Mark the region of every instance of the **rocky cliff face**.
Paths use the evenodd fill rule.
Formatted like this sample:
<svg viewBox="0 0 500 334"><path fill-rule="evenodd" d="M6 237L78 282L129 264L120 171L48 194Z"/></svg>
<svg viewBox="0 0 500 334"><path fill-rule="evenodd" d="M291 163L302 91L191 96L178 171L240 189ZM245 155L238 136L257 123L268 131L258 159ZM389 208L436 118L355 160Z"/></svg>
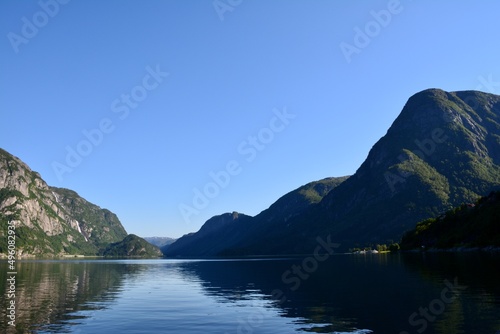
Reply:
<svg viewBox="0 0 500 334"><path fill-rule="evenodd" d="M116 215L85 200L72 191L65 189L49 187L38 173L34 172L25 163L0 148L0 233L6 234L8 221L14 221L16 225L16 246L19 256L57 255L68 254L81 254L94 255L98 253L101 248L110 243L122 240L127 234ZM0 246L0 253L6 253L6 243L3 237Z"/></svg>

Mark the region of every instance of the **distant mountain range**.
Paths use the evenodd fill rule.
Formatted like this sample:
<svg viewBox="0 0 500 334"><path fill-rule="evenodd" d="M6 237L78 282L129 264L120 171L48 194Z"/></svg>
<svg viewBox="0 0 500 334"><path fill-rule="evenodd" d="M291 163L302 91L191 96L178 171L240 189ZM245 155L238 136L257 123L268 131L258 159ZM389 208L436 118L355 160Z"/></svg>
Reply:
<svg viewBox="0 0 500 334"><path fill-rule="evenodd" d="M254 217L237 214L226 214L212 218L196 233L184 236L162 251L168 256L240 256L294 254L308 254L314 250L318 237L327 238L340 245L339 252L350 248L399 241L405 231L413 229L418 222L436 216L461 204L473 202L490 191L500 189L500 96L476 91L447 92L437 89L428 89L412 96L385 135L373 146L364 162L352 177L334 178L313 182L282 197L268 209Z"/></svg>
<svg viewBox="0 0 500 334"><path fill-rule="evenodd" d="M38 173L31 170L23 161L0 148L0 234L5 235L9 222L13 222L15 226L16 245L17 257L76 255L101 255L111 244L121 242L127 237L127 233L115 214L87 201L71 190L48 186ZM7 238L1 237L0 242L0 255L7 253ZM115 250L114 256L128 256L127 252L121 253ZM143 256L157 256L158 252L154 251ZM125 242L132 241L126 238Z"/></svg>
<svg viewBox="0 0 500 334"><path fill-rule="evenodd" d="M159 247L167 246L171 244L177 240L178 239L166 237L158 237L154 236L156 237L144 237L145 240L151 244L156 246Z"/></svg>

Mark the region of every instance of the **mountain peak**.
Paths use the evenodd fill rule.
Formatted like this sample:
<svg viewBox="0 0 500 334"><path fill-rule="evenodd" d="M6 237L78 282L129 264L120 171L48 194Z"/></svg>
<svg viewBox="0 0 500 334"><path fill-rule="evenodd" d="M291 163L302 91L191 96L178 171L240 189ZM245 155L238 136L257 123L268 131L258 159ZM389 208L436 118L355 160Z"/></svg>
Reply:
<svg viewBox="0 0 500 334"><path fill-rule="evenodd" d="M448 92L438 89L428 89L415 94L409 98L403 109L385 135L393 141L397 140L399 145L413 151L417 150L418 143L428 142L429 147L435 144L428 141L433 140L433 134L440 134L443 138L451 139L450 143L458 139L463 149L468 148L484 156L490 154L496 159L500 157L494 150L486 153L485 148L477 143L485 140L492 150L492 140L494 136L489 136L488 133L494 134L500 123L500 96L476 91L466 91ZM378 143L386 149L395 146L387 143L384 136Z"/></svg>
<svg viewBox="0 0 500 334"><path fill-rule="evenodd" d="M226 213L213 217L206 221L206 223L201 227L199 231L200 235L205 235L213 232L239 220L245 217L250 217L248 216L234 211L231 213Z"/></svg>
<svg viewBox="0 0 500 334"><path fill-rule="evenodd" d="M421 117L431 117L436 115L446 122L451 121L450 114L467 113L474 115L485 110L491 111L491 108L500 101L500 96L494 94L471 90L447 92L441 89L433 88L418 92L409 98L399 117L405 117L408 112Z"/></svg>

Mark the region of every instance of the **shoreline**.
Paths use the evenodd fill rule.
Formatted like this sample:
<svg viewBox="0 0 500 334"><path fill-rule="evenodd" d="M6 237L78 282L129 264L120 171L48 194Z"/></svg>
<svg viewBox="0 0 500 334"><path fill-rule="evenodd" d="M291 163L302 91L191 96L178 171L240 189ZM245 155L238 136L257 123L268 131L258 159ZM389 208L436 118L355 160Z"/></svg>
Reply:
<svg viewBox="0 0 500 334"><path fill-rule="evenodd" d="M165 257L109 257L97 255L91 255L73 254L40 256L23 254L23 255L17 258L18 261L27 260L58 260L81 259L147 259L188 260L198 259L201 260L249 260L281 258L301 258L312 255L310 254L292 254L260 255L259 256L253 255L233 257ZM385 252L373 253L369 252L363 253L350 252L342 253L336 253L331 255L374 255L406 253L470 253L474 252L495 253L500 253L500 247L495 246L477 247L465 247L442 248L435 248L400 250L397 252L383 251ZM8 258L7 254L0 253L0 261L7 260Z"/></svg>
<svg viewBox="0 0 500 334"><path fill-rule="evenodd" d="M409 250L402 250L399 252L406 253L441 253L445 252L448 253L461 253L480 252L484 252L493 253L500 252L500 247L495 246L477 247L469 247L459 246L461 247L443 248L435 248L421 249L417 248Z"/></svg>

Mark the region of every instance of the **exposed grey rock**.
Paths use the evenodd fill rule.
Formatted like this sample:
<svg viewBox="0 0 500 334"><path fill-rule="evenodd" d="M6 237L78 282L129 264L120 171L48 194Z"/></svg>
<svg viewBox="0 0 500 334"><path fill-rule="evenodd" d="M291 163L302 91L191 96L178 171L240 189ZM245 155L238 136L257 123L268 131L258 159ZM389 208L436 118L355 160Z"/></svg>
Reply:
<svg viewBox="0 0 500 334"><path fill-rule="evenodd" d="M121 241L127 234L116 215L89 202L79 196L75 192L65 189L49 187L37 172L33 172L29 167L18 158L0 148L0 222L2 226L2 231L6 231L6 226L9 221L15 222L18 235L16 244L19 255L27 256L48 255L59 255L78 252L86 254L97 254L100 249L113 242ZM0 253L6 253L5 245L0 244Z"/></svg>

